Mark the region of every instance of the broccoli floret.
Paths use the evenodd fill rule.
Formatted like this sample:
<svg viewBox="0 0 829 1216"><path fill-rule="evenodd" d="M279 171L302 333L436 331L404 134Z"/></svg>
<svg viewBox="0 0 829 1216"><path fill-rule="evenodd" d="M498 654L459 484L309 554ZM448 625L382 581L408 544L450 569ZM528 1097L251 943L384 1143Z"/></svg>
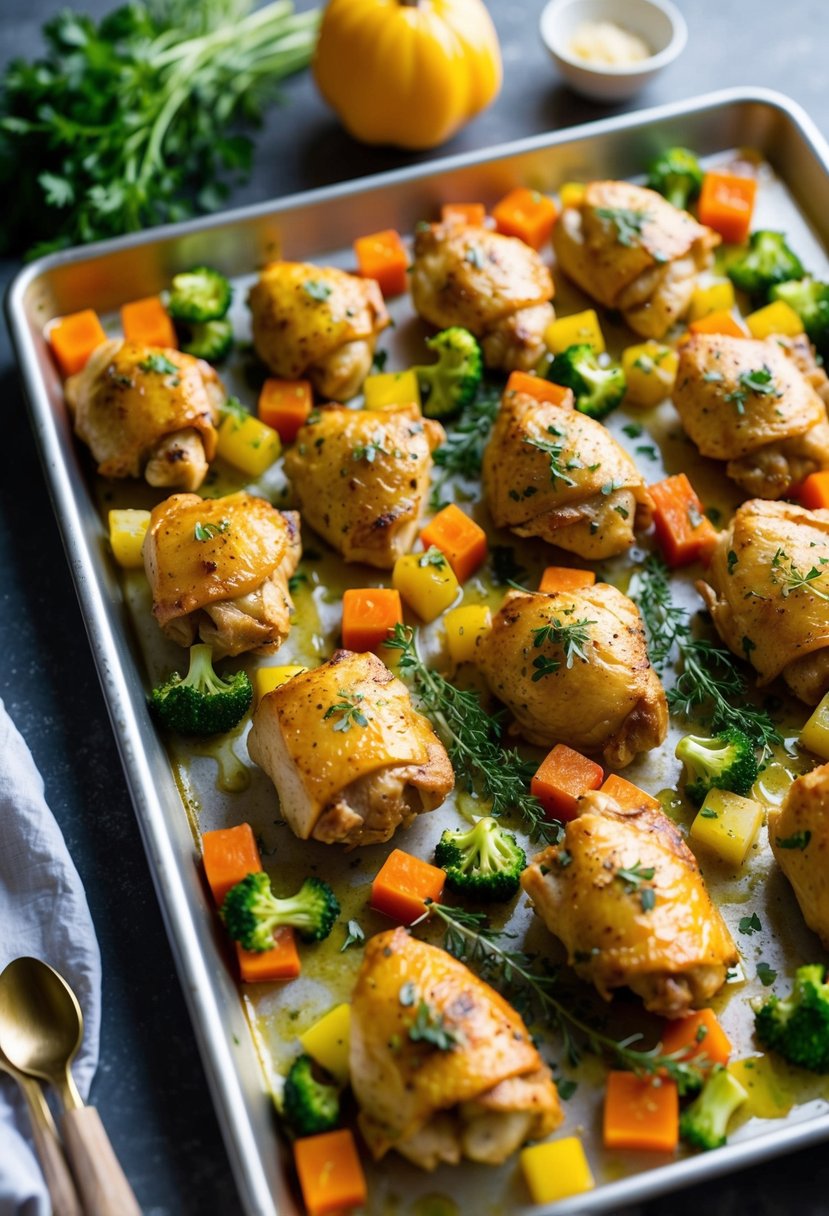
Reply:
<svg viewBox="0 0 829 1216"><path fill-rule="evenodd" d="M224 318L230 306L232 298L232 287L226 277L209 267L200 266L174 276L168 303L169 314L175 320L195 325Z"/></svg>
<svg viewBox="0 0 829 1216"><path fill-rule="evenodd" d="M333 1130L338 1125L340 1118L340 1101L339 1090L333 1082L316 1079L314 1062L309 1055L301 1055L293 1063L286 1077L282 1101L282 1113L292 1132L298 1137L309 1136Z"/></svg>
<svg viewBox="0 0 829 1216"><path fill-rule="evenodd" d="M600 365L595 350L588 344L574 344L556 357L548 374L549 380L573 390L576 408L581 412L595 419L602 419L620 404L625 394L627 385L624 370L617 364Z"/></svg>
<svg viewBox="0 0 829 1216"><path fill-rule="evenodd" d="M233 344L233 330L230 321L222 319L182 326L181 350L185 353L212 363L220 362L227 356Z"/></svg>
<svg viewBox="0 0 829 1216"><path fill-rule="evenodd" d="M696 1148L707 1150L718 1148L726 1143L726 1130L732 1115L748 1099L748 1093L741 1083L723 1066L719 1065L712 1069L701 1091L680 1116L680 1136Z"/></svg>
<svg viewBox="0 0 829 1216"><path fill-rule="evenodd" d="M272 948L274 929L284 926L294 927L305 941L321 941L329 935L340 912L340 907L332 889L326 882L315 877L307 878L296 895L285 899L274 897L267 873L261 871L248 875L229 890L221 907L221 916L232 939L249 951L262 952Z"/></svg>
<svg viewBox="0 0 829 1216"><path fill-rule="evenodd" d="M458 893L480 901L502 901L512 898L518 890L520 875L526 865L526 856L513 835L507 832L491 816L480 819L470 830L445 831L438 842L435 852L435 859L438 865L446 871L448 888Z"/></svg>
<svg viewBox="0 0 829 1216"><path fill-rule="evenodd" d="M784 1000L772 995L755 1010L755 1031L761 1044L779 1054L790 1063L821 1074L829 1074L829 986L825 978L825 968L820 964L802 966L797 969L792 994Z"/></svg>
<svg viewBox="0 0 829 1216"><path fill-rule="evenodd" d="M801 278L805 272L798 256L788 247L784 233L766 230L757 230L750 235L747 251L728 265L727 272L735 286L746 292L758 303L764 302L775 285Z"/></svg>
<svg viewBox="0 0 829 1216"><path fill-rule="evenodd" d="M683 209L695 198L699 195L703 180L703 172L695 154L685 147L672 147L662 153L649 167L647 185L662 195L674 206Z"/></svg>
<svg viewBox="0 0 829 1216"><path fill-rule="evenodd" d="M166 681L153 689L150 698L150 708L157 720L163 727L181 734L203 736L228 732L241 721L251 704L253 692L250 679L243 670L223 679L214 671L211 646L204 644L190 646L190 663L186 677L176 672Z"/></svg>
<svg viewBox="0 0 829 1216"><path fill-rule="evenodd" d="M690 735L683 737L677 745L675 755L684 764L689 781L685 788L687 795L698 806L711 789L722 789L746 796L757 777L758 769L753 743L747 735L735 728L727 728L713 738Z"/></svg>
<svg viewBox="0 0 829 1216"><path fill-rule="evenodd" d="M437 363L414 367L421 390L427 395L422 410L426 416L432 418L443 418L456 413L473 399L481 383L483 366L480 346L471 332L459 326L454 326L441 331L426 341L427 348L438 353Z"/></svg>
<svg viewBox="0 0 829 1216"><path fill-rule="evenodd" d="M777 284L772 288L771 298L785 301L799 316L809 339L824 356L829 355L829 284L807 277L799 280Z"/></svg>

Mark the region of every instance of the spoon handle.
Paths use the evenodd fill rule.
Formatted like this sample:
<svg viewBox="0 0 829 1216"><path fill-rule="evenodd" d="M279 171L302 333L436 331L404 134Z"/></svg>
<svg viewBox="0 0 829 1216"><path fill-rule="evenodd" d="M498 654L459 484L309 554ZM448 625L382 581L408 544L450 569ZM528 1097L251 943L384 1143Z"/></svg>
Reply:
<svg viewBox="0 0 829 1216"><path fill-rule="evenodd" d="M141 1212L131 1188L118 1161L96 1108L91 1105L64 1111L61 1121L62 1135L83 1203L85 1216L141 1216Z"/></svg>
<svg viewBox="0 0 829 1216"><path fill-rule="evenodd" d="M52 1116L38 1082L30 1078L16 1075L28 1104L35 1147L50 1197L54 1216L83 1216L76 1191L57 1134Z"/></svg>

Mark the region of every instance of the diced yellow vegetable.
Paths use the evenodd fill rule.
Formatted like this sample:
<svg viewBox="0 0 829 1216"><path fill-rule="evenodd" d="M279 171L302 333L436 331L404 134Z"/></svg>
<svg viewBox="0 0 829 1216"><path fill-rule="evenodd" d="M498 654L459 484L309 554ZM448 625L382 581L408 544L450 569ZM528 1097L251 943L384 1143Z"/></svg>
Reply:
<svg viewBox="0 0 829 1216"><path fill-rule="evenodd" d="M277 432L253 416L238 418L234 415L227 415L220 425L218 435L217 454L234 466L250 476L257 477L264 473L278 457L281 451L281 442Z"/></svg>
<svg viewBox="0 0 829 1216"><path fill-rule="evenodd" d="M759 803L728 791L713 788L708 793L690 829L692 839L712 849L724 860L738 866L743 864L763 820L763 808Z"/></svg>
<svg viewBox="0 0 829 1216"><path fill-rule="evenodd" d="M124 569L137 569L143 567L143 544L150 520L150 511L134 509L111 509L108 515L110 544L116 561Z"/></svg>
<svg viewBox="0 0 829 1216"><path fill-rule="evenodd" d="M432 547L423 553L404 555L396 560L392 574L392 585L400 594L405 603L425 622L433 621L455 601L459 591L459 583L448 561L439 550Z"/></svg>
<svg viewBox="0 0 829 1216"><path fill-rule="evenodd" d="M447 647L451 658L455 664L472 661L475 656L477 638L484 636L491 628L492 623L491 610L485 605L463 605L447 613L445 620L447 639Z"/></svg>
<svg viewBox="0 0 829 1216"><path fill-rule="evenodd" d="M746 316L745 320L751 334L755 339L763 339L772 335L780 335L793 337L803 333L804 329L802 320L790 305L782 300L778 300Z"/></svg>
<svg viewBox="0 0 829 1216"><path fill-rule="evenodd" d="M829 693L827 693L820 702L802 729L800 736L800 740L803 746L823 759L829 761Z"/></svg>
<svg viewBox="0 0 829 1216"><path fill-rule="evenodd" d="M595 1184L581 1141L576 1137L569 1137L525 1148L520 1155L520 1162L534 1204L549 1203L591 1190Z"/></svg>
<svg viewBox="0 0 829 1216"><path fill-rule="evenodd" d="M654 407L667 398L672 392L678 365L678 353L670 347L653 341L628 346L622 353L621 361L627 383L625 403L644 408Z"/></svg>
<svg viewBox="0 0 829 1216"><path fill-rule="evenodd" d="M579 206L583 199L585 192L585 184L578 182L566 182L559 188L559 196L562 208L575 207Z"/></svg>
<svg viewBox="0 0 829 1216"><path fill-rule="evenodd" d="M258 705L262 698L275 689L286 683L296 675L304 672L307 668L295 665L286 665L284 666L274 666L258 667L255 671L253 677L253 684L255 705Z"/></svg>
<svg viewBox="0 0 829 1216"><path fill-rule="evenodd" d="M414 403L420 408L421 400L417 374L412 368L403 371L370 375L365 380L363 386L365 408L373 410L387 410Z"/></svg>
<svg viewBox="0 0 829 1216"><path fill-rule="evenodd" d="M748 1092L748 1098L744 1110L746 1114L760 1118L775 1118L784 1117L794 1105L794 1099L784 1079L776 1069L773 1061L769 1056L759 1055L734 1061L728 1064L728 1070Z"/></svg>
<svg viewBox="0 0 829 1216"><path fill-rule="evenodd" d="M340 1084L345 1084L349 1076L349 1055L351 1006L344 1003L332 1009L304 1033L299 1038L305 1052L309 1055L331 1074Z"/></svg>
<svg viewBox="0 0 829 1216"><path fill-rule="evenodd" d="M577 344L590 344L598 355L603 353L606 348L597 313L592 308L582 312L554 320L547 327L544 334L544 341L551 352L555 355L563 353L568 347Z"/></svg>
<svg viewBox="0 0 829 1216"><path fill-rule="evenodd" d="M730 280L724 280L695 290L692 296L689 317L690 322L699 320L712 313L720 311L730 311L735 305L735 295L734 288Z"/></svg>

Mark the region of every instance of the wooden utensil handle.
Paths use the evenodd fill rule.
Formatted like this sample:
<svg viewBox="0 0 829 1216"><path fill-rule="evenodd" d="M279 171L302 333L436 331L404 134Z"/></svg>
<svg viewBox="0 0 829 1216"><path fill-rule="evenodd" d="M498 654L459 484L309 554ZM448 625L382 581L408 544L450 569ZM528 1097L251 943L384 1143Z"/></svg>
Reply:
<svg viewBox="0 0 829 1216"><path fill-rule="evenodd" d="M82 1211L74 1184L62 1150L50 1112L36 1081L29 1081L23 1087L31 1115L32 1132L36 1151L51 1200L54 1216L82 1216Z"/></svg>
<svg viewBox="0 0 829 1216"><path fill-rule="evenodd" d="M85 1216L142 1216L131 1188L118 1161L96 1108L86 1106L65 1111L61 1120L61 1131L84 1208Z"/></svg>

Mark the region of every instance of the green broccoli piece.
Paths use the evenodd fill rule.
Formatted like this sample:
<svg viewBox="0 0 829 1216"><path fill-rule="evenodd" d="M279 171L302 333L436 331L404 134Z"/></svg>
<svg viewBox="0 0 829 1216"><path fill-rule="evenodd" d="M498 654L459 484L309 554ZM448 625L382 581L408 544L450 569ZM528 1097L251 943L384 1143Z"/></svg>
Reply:
<svg viewBox="0 0 829 1216"><path fill-rule="evenodd" d="M243 670L223 679L214 671L211 646L204 644L190 646L190 663L186 677L176 671L169 679L152 690L149 703L151 711L162 727L181 734L203 736L228 732L240 722L251 704L253 692L250 679Z"/></svg>
<svg viewBox="0 0 829 1216"><path fill-rule="evenodd" d="M784 282L774 286L771 291L771 299L783 300L797 313L803 323L805 332L815 347L825 356L829 355L829 283L818 281L809 276L796 281Z"/></svg>
<svg viewBox="0 0 829 1216"><path fill-rule="evenodd" d="M677 745L675 753L677 758L684 763L689 781L685 788L688 797L697 805L701 804L710 789L720 789L730 791L740 795L747 795L758 775L758 767L753 743L745 733L735 728L727 728L713 738L691 735L684 736Z"/></svg>
<svg viewBox="0 0 829 1216"><path fill-rule="evenodd" d="M317 1079L315 1072L315 1063L309 1055L301 1055L293 1063L286 1077L282 1101L282 1113L291 1131L298 1137L315 1135L335 1129L340 1121L340 1097L338 1087L331 1081Z"/></svg>
<svg viewBox="0 0 829 1216"><path fill-rule="evenodd" d="M750 295L753 301L760 303L765 302L772 288L779 284L802 278L804 270L799 258L788 246L783 233L766 230L758 230L751 233L747 251L727 265L727 274L736 286Z"/></svg>
<svg viewBox="0 0 829 1216"><path fill-rule="evenodd" d="M435 859L438 865L446 871L448 887L455 892L477 900L498 902L513 898L519 887L520 875L526 865L526 856L513 834L506 832L492 816L480 819L470 830L444 831L435 849Z"/></svg>
<svg viewBox="0 0 829 1216"><path fill-rule="evenodd" d="M729 1121L735 1112L748 1098L748 1092L738 1080L721 1064L712 1069L701 1091L680 1116L680 1137L698 1149L709 1150L717 1148L726 1143L726 1132Z"/></svg>
<svg viewBox="0 0 829 1216"><path fill-rule="evenodd" d="M261 871L248 875L230 889L221 907L220 913L230 937L248 951L262 952L272 948L274 929L284 926L294 927L305 941L321 941L329 935L340 913L340 906L331 887L324 881L315 877L307 878L298 892L292 897L281 899L274 896L268 875Z"/></svg>
<svg viewBox="0 0 829 1216"><path fill-rule="evenodd" d="M825 969L821 963L801 967L796 970L793 991L787 999L781 999L773 994L755 1010L755 1027L757 1038L763 1046L776 1052L791 1064L822 1074L829 1074L829 986L825 978Z"/></svg>
<svg viewBox="0 0 829 1216"><path fill-rule="evenodd" d="M695 154L685 147L674 147L666 150L649 166L647 184L652 189L663 195L671 204L680 209L685 209L691 201L699 195L703 180L703 171Z"/></svg>
<svg viewBox="0 0 829 1216"><path fill-rule="evenodd" d="M576 408L581 412L595 419L602 419L621 403L627 388L624 370L617 364L600 365L595 350L588 344L575 344L556 356L547 379L573 390Z"/></svg>
<svg viewBox="0 0 829 1216"><path fill-rule="evenodd" d="M201 266L173 276L167 311L174 320L193 325L222 319L226 316L232 300L232 287L226 277L209 267Z"/></svg>
<svg viewBox="0 0 829 1216"><path fill-rule="evenodd" d="M181 350L185 353L212 363L218 363L226 357L232 348L234 337L231 322L225 319L203 322L182 327Z"/></svg>
<svg viewBox="0 0 829 1216"><path fill-rule="evenodd" d="M457 325L441 331L426 341L427 348L438 353L437 363L414 367L421 390L426 396L422 412L431 418L444 418L456 413L472 401L481 383L483 366L481 349L475 337L467 330Z"/></svg>

